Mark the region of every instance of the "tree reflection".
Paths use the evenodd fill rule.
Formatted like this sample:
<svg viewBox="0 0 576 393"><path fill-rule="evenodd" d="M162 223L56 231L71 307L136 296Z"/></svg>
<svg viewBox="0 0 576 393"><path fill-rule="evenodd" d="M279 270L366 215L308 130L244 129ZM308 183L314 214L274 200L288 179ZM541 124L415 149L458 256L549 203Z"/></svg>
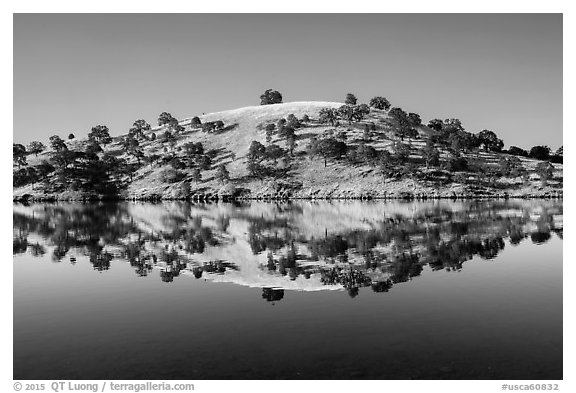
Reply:
<svg viewBox="0 0 576 393"><path fill-rule="evenodd" d="M18 254L26 252L28 248L28 242L27 237L15 237L13 240L13 254Z"/></svg>
<svg viewBox="0 0 576 393"><path fill-rule="evenodd" d="M318 225L303 203L272 204L250 203L219 205L180 203L141 206L127 203L15 205L13 216L13 255L29 252L33 256L60 262L72 251L71 263L76 263L76 256L84 256L96 271L105 272L111 269L115 259L127 261L138 277L148 277L157 268L162 282L172 283L176 277L188 274L198 279L222 276L230 280L239 275L251 273L252 285L261 285L263 299L276 302L284 297L284 289L266 284L274 280L296 289L310 285L342 288L352 297L356 297L361 289L369 287L376 293L388 292L397 284L407 282L423 274L425 267L432 271L461 271L466 262L476 258L488 260L495 259L508 243L514 247L528 238L536 245L550 241L553 232L562 240L562 202L504 201L470 201L451 204L438 202L417 204L411 210L377 213L350 225ZM312 211L317 207L325 222L337 222L342 212L338 204L310 204ZM253 256L239 264L234 259L245 249ZM231 260L213 258L212 253L219 250ZM257 265L258 274L253 273L250 264ZM370 205L359 205L360 212Z"/></svg>
<svg viewBox="0 0 576 393"><path fill-rule="evenodd" d="M533 232L529 235L533 243L537 244L541 244L547 242L551 237L550 231L535 231L537 232Z"/></svg>
<svg viewBox="0 0 576 393"><path fill-rule="evenodd" d="M264 287L266 288L262 288L262 298L269 302L279 301L284 298L284 290L282 289L278 289L270 288Z"/></svg>

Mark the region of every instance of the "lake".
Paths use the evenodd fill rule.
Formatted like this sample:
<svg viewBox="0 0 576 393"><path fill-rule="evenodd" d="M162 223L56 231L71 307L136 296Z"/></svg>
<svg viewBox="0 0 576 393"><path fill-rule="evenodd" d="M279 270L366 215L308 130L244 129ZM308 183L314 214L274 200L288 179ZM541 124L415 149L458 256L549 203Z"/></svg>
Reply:
<svg viewBox="0 0 576 393"><path fill-rule="evenodd" d="M13 204L14 322L14 379L504 379L562 379L562 272L563 202L551 200L387 202L377 201L194 204L185 202L72 204Z"/></svg>

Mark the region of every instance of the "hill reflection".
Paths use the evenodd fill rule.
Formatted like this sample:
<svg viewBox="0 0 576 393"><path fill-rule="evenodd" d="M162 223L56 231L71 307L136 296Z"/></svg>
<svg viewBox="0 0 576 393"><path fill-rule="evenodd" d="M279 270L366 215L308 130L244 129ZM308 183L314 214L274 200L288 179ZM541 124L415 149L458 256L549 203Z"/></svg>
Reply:
<svg viewBox="0 0 576 393"><path fill-rule="evenodd" d="M269 302L280 301L284 296L284 290L311 290L344 289L354 298L362 287L376 292L388 292L395 284L408 281L422 274L425 265L433 270L460 271L465 262L474 258L493 259L509 244L513 246L526 240L536 244L546 243L554 234L562 239L563 225L562 201L535 201L393 202L318 202L219 204L195 204L180 202L156 204L133 203L71 204L15 204L13 208L13 255L24 253L56 262L67 260L71 263L87 259L97 272L110 270L115 260L128 261L138 277L148 277L156 269L162 281L169 283L181 275L262 288L262 298Z"/></svg>

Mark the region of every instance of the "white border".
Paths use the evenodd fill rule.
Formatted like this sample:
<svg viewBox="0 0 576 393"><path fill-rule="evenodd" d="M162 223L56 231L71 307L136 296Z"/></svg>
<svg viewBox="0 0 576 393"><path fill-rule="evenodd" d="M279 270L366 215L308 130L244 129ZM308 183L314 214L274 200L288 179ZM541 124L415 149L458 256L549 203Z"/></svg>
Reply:
<svg viewBox="0 0 576 393"><path fill-rule="evenodd" d="M13 118L12 42L13 32L12 13L159 13L214 12L237 13L295 12L314 13L399 13L416 11L420 13L452 13L456 12L477 13L564 13L564 130L570 131L563 135L567 139L566 160L564 167L564 194L567 201L571 200L573 185L571 174L575 163L570 153L573 149L572 120L570 116L575 107L573 92L574 76L568 70L576 70L574 59L574 28L576 20L573 14L574 8L569 1L505 1L486 0L474 3L459 1L416 1L376 2L361 0L350 2L295 0L282 2L266 1L216 1L201 3L170 1L139 1L101 0L97 2L28 0L24 1L5 1L2 6L2 18L0 23L3 59L2 64L2 110L6 133L11 133ZM383 389L423 391L427 390L449 392L500 392L502 383L519 384L530 381L494 381L195 381L196 390L201 391L292 392L296 389L347 392L363 389ZM2 242L5 255L3 262L9 273L2 276L1 290L3 323L1 324L3 343L0 386L2 391L13 392L12 367L12 260L9 251L12 217L9 198L10 193L1 193ZM575 293L570 278L575 277L575 269L570 247L564 247L564 381L559 381L561 391L576 391L574 379L574 337L571 333L575 332L573 299ZM0 155L0 171L2 183L8 188L11 183L9 143L1 145L4 153ZM566 222L574 221L574 211L568 202L565 206ZM569 223L564 234L567 245L571 245L572 231ZM535 383L546 383L555 381L531 381ZM542 124L542 132L546 132L546 125Z"/></svg>

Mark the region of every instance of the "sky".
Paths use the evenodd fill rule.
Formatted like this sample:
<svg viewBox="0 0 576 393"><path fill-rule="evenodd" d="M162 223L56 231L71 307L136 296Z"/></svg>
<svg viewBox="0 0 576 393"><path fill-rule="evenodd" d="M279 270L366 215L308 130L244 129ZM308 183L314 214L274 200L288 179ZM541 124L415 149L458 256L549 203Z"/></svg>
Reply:
<svg viewBox="0 0 576 393"><path fill-rule="evenodd" d="M434 118L459 118L467 131L494 130L506 144L526 148L543 143L555 150L562 144L562 14L14 14L14 142L26 144L33 140L47 141L51 135L84 137L95 124L107 125L112 135L125 134L136 119L144 119L156 126L159 113L166 111L179 118L259 104L259 95L271 87L282 92L284 101L343 101L347 92L355 94L360 103L378 95L388 98L393 105L420 114L424 122Z"/></svg>

